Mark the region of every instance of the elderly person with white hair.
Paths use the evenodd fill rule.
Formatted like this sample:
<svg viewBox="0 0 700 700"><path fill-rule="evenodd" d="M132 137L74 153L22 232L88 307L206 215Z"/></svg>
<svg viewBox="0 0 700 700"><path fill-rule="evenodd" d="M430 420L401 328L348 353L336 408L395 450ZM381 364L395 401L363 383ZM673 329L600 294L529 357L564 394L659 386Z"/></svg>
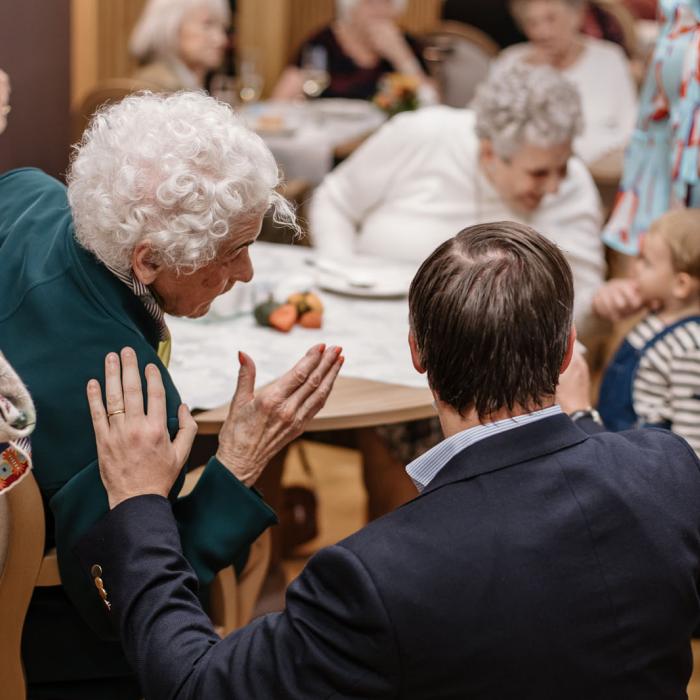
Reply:
<svg viewBox="0 0 700 700"><path fill-rule="evenodd" d="M285 100L303 97L304 76L301 69L309 56L314 55L315 67L325 62L331 81L319 96L341 98L370 99L377 93L382 77L388 73L399 73L416 77L425 89L422 93L428 97L433 96L433 89L427 77L420 42L397 27L397 19L406 8L406 0L336 0L336 20L306 40L292 65L286 68L272 94L273 99Z"/></svg>
<svg viewBox="0 0 700 700"><path fill-rule="evenodd" d="M36 591L25 625L23 652L32 698L142 698L100 605L95 603L93 582L81 574L72 550L84 531L108 510L84 390L88 378L109 376L120 349L143 367L154 365L163 373L168 426L180 442L182 463L195 427L166 369L170 341L164 314L197 317L205 314L214 298L253 276L248 247L256 241L264 214L272 209L278 221L295 223L288 203L277 193L278 171L274 158L259 137L242 126L229 107L197 92L183 92L168 96L146 94L131 97L98 113L77 148L68 175L68 188L36 169L20 169L0 175L0 336L5 354L32 392L39 420L33 443L36 477L47 505L47 547L56 546L63 586ZM183 539L184 552L205 591L217 571L233 563L241 570L250 544L276 517L252 487L263 464L296 435L321 406L342 361L338 348L315 347L283 378L259 394L254 393L255 366L251 358L239 352L241 366L235 402L237 421L226 420L219 437L219 446L190 496L178 499L182 477L170 495ZM123 421L125 409L107 385L109 421Z"/></svg>
<svg viewBox="0 0 700 700"><path fill-rule="evenodd" d="M207 74L221 65L227 41L226 31L230 23L230 9L227 0L148 0L132 33L130 41L130 50L141 66L133 77L160 90L172 92L183 89L200 89L204 87Z"/></svg>
<svg viewBox="0 0 700 700"><path fill-rule="evenodd" d="M581 32L588 0L511 0L510 5L514 17L529 41L509 47L499 57L496 66L506 66L519 64L548 65L560 71L578 90L581 96L584 119L584 129L574 143L574 150L585 162L592 163L614 150L625 148L632 134L637 116L637 90L629 61L621 48L614 43L585 35Z"/></svg>
<svg viewBox="0 0 700 700"><path fill-rule="evenodd" d="M491 221L512 220L528 224L560 246L572 268L575 288L574 315L582 340L593 333L591 305L594 294L603 281L605 266L603 248L600 240L601 210L597 190L585 165L572 154L572 144L582 125L580 100L575 88L550 67L513 66L493 73L479 89L471 110L434 107L394 118L328 176L316 192L310 211L310 226L313 243L322 255L343 260L354 253L418 264L442 243L466 226ZM370 517L381 515L415 494L415 489L402 467L441 439L437 422L421 421L360 433Z"/></svg>

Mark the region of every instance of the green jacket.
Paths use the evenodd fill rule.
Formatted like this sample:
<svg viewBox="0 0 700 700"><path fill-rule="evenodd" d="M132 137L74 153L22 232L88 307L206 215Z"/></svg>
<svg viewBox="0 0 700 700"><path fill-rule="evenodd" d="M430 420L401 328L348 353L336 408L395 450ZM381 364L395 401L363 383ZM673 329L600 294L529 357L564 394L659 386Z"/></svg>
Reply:
<svg viewBox="0 0 700 700"><path fill-rule="evenodd" d="M62 582L68 596L92 629L106 639L114 635L91 581L80 566L73 549L81 536L109 510L99 474L94 436L85 393L86 382L93 376L104 384L104 356L127 345L135 348L141 368L152 362L160 368L166 388L169 430L175 435L180 398L165 367L157 357L157 326L131 291L76 241L65 186L37 169L19 169L0 176L0 347L29 389L37 407L37 427L32 437L35 476L54 517L47 513L47 547L55 541ZM202 584L208 584L219 569L245 558L249 544L276 520L274 513L255 492L247 488L215 459L211 458L191 495L177 500L184 476L183 472L171 495L185 554Z"/></svg>

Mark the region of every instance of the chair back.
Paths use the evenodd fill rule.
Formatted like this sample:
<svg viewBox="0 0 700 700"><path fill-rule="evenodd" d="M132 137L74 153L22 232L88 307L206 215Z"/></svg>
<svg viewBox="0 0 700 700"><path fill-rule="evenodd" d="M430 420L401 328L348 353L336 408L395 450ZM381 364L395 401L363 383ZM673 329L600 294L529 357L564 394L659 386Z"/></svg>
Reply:
<svg viewBox="0 0 700 700"><path fill-rule="evenodd" d="M0 627L0 658L3 664L2 696L18 700L26 697L26 686L21 656L21 638L24 621L31 597L41 569L44 552L45 525L42 498L33 474L29 473L14 487L0 496L0 530L4 531L5 551L4 562L0 562L0 610L3 618Z"/></svg>
<svg viewBox="0 0 700 700"><path fill-rule="evenodd" d="M639 54L639 43L637 29L637 24L634 16L621 0L590 0L592 4L596 6L606 14L612 17L621 28L623 40L623 46L628 56L632 59Z"/></svg>
<svg viewBox="0 0 700 700"><path fill-rule="evenodd" d="M162 88L154 84L141 80L130 78L117 78L103 81L90 90L83 98L78 107L72 114L73 141L79 141L91 118L96 111L105 104L118 102L130 94L143 90L149 90L153 92L162 92Z"/></svg>
<svg viewBox="0 0 700 700"><path fill-rule="evenodd" d="M443 104L455 107L465 107L471 102L477 87L488 75L492 61L499 52L499 45L478 28L456 21L443 21L435 29L422 37L425 47L424 55L440 88Z"/></svg>

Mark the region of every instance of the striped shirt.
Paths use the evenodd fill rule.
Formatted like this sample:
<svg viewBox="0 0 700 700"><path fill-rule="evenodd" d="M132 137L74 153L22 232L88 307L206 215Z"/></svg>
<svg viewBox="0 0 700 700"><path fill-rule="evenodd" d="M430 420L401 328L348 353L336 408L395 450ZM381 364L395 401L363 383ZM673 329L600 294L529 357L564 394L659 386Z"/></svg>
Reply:
<svg viewBox="0 0 700 700"><path fill-rule="evenodd" d="M700 456L700 323L695 316L677 325L643 352L633 383L632 397L634 410L638 417L639 424L664 424L671 430L686 439ZM653 313L644 319L628 334L627 339L632 346L640 350L667 326Z"/></svg>
<svg viewBox="0 0 700 700"><path fill-rule="evenodd" d="M444 440L408 465L406 471L413 481L419 492L423 491L433 480L447 463L456 455L468 447L482 440L518 427L562 413L560 406L556 404L550 407L533 412L473 427L460 432Z"/></svg>

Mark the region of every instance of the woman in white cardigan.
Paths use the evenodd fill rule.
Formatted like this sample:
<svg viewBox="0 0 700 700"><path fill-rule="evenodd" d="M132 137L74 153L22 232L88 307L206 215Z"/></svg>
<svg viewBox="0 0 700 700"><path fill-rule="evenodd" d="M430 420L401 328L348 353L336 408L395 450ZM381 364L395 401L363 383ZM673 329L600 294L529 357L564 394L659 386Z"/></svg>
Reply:
<svg viewBox="0 0 700 700"><path fill-rule="evenodd" d="M584 164L572 155L572 141L581 128L581 107L577 91L554 70L547 67L512 66L494 72L481 87L471 110L434 107L395 117L322 182L313 200L310 215L311 236L315 245L323 255L342 259L353 253L421 263L438 245L466 226L486 221L513 220L529 224L559 245L564 251L573 269L576 296L575 315L577 324L584 327L594 293L603 281L605 268L603 248L600 241L601 213L597 190Z"/></svg>
<svg viewBox="0 0 700 700"><path fill-rule="evenodd" d="M511 0L511 12L527 37L529 42L514 45L502 52L495 66L506 66L525 63L532 65L548 65L558 70L575 85L581 96L585 128L574 143L574 151L588 164L595 162L608 153L625 147L635 126L638 106L637 90L628 60L623 50L616 44L584 35L581 30L587 0Z"/></svg>

